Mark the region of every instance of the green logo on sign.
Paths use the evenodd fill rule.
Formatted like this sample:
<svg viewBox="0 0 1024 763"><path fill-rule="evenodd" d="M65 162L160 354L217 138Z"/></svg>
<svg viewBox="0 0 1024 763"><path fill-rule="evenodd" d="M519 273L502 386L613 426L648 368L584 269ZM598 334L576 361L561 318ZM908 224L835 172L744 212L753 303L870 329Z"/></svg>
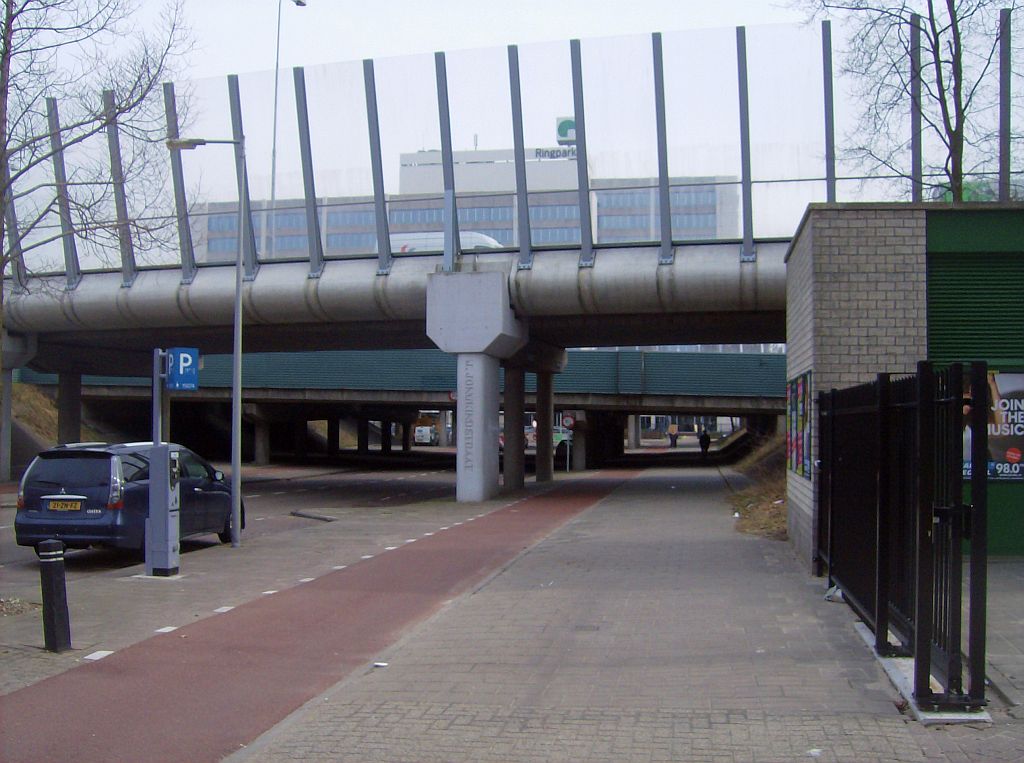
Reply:
<svg viewBox="0 0 1024 763"><path fill-rule="evenodd" d="M576 141L576 127L574 118L564 117L556 119L556 137L558 145L573 145Z"/></svg>

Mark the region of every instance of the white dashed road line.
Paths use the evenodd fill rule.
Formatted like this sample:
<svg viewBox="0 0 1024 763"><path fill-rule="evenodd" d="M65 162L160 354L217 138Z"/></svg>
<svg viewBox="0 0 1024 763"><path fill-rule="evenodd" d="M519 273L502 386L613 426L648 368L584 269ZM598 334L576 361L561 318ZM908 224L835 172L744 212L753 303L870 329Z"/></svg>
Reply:
<svg viewBox="0 0 1024 763"><path fill-rule="evenodd" d="M87 660L94 661L100 660L114 653L112 650L99 650L83 657L83 659Z"/></svg>

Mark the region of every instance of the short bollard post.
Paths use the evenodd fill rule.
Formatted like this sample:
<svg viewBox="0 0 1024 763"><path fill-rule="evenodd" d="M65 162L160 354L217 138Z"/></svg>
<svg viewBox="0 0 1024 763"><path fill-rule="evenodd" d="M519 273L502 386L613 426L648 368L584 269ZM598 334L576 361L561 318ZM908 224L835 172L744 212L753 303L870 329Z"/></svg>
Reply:
<svg viewBox="0 0 1024 763"><path fill-rule="evenodd" d="M59 653L71 649L70 622L67 602L63 543L55 540L47 540L38 544L43 610L44 641L46 650Z"/></svg>

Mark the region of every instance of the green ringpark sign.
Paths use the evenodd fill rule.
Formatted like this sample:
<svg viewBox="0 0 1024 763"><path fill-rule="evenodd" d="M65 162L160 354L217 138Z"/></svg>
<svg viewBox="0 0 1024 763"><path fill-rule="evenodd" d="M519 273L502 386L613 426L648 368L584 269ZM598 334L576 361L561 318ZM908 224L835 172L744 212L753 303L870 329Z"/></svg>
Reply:
<svg viewBox="0 0 1024 763"><path fill-rule="evenodd" d="M576 126L574 118L566 117L559 117L556 121L556 136L558 145L574 145L576 142Z"/></svg>

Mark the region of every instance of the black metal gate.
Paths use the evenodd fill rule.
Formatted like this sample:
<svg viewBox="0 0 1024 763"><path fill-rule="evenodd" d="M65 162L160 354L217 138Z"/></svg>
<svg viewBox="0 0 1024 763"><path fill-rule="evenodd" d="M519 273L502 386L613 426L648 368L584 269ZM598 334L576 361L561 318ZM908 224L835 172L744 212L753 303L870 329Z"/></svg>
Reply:
<svg viewBox="0 0 1024 763"><path fill-rule="evenodd" d="M827 565L830 580L842 589L844 597L875 633L875 647L879 654L913 656L915 663L914 694L919 706L976 708L985 704L984 685L987 549L987 436L988 392L986 364L971 363L967 386L961 364L938 370L924 361L915 375L899 377L881 373L875 382L819 395L820 460L818 557ZM969 616L966 651L963 636L963 549L970 542ZM970 474L970 505L964 500L964 476ZM964 690L965 650L968 685ZM932 678L942 688L932 689Z"/></svg>

